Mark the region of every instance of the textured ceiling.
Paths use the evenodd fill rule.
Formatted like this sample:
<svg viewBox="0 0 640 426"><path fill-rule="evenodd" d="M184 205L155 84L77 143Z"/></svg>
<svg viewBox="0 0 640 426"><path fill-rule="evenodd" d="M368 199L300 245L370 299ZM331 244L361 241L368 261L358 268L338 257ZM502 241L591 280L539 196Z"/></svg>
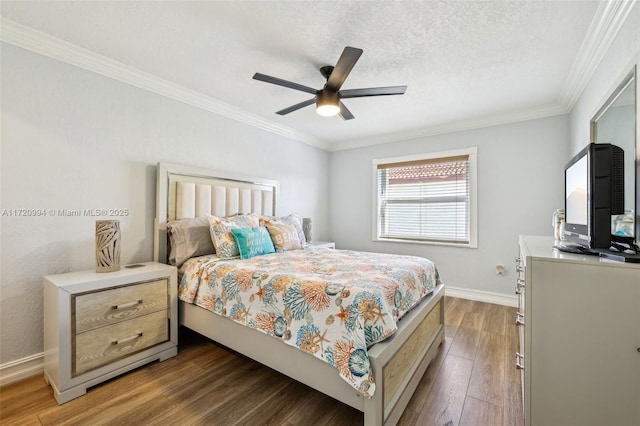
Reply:
<svg viewBox="0 0 640 426"><path fill-rule="evenodd" d="M3 17L234 107L273 124L275 128L289 129L332 147L368 140L390 141L403 135L429 134L429 130L518 113L525 117L532 111L561 111L561 96L600 3L596 1L514 1L334 2L330 1L208 2L131 2L127 1L47 2L3 1L0 9ZM342 88L346 89L377 86L408 85L407 93L401 96L348 99L344 101L356 118L349 121L318 116L311 106L282 117L274 112L309 98L309 94L252 80L253 73L260 72L320 89L325 82L318 70L323 65L334 64L347 44L365 51Z"/></svg>

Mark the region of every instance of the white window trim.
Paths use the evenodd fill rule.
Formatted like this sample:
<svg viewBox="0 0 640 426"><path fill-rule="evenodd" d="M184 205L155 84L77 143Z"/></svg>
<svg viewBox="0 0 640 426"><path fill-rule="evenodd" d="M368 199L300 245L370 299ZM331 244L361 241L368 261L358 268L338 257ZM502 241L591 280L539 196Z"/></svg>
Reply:
<svg viewBox="0 0 640 426"><path fill-rule="evenodd" d="M396 242L414 244L421 244L471 248L478 248L478 240L477 236L478 232L477 193L477 147L469 147L461 149L435 152L403 156L377 159L373 159L372 164L372 213L372 241L377 242ZM383 164L414 161L448 157L460 156L463 155L469 155L470 201L470 231L468 244L410 240L400 239L378 238L377 232L378 216L378 203L377 168L379 164Z"/></svg>

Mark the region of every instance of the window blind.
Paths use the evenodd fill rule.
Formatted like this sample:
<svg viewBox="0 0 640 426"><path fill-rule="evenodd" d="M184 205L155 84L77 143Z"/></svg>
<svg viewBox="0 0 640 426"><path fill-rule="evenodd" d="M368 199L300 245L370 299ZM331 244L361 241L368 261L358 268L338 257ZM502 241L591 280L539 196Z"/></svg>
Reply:
<svg viewBox="0 0 640 426"><path fill-rule="evenodd" d="M457 156L377 165L378 211L378 238L397 239L464 244L470 244L470 202L469 155Z"/></svg>

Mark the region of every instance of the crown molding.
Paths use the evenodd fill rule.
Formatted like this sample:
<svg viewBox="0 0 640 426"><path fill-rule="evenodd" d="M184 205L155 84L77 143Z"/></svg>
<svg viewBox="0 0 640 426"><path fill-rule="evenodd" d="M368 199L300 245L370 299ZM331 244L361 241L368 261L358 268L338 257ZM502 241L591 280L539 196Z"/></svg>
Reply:
<svg viewBox="0 0 640 426"><path fill-rule="evenodd" d="M156 76L98 54L89 50L51 36L15 22L0 16L0 37L2 41L39 54L113 79L225 117L297 141L325 150L329 147L326 142L281 125L223 102L211 97L160 78Z"/></svg>
<svg viewBox="0 0 640 426"><path fill-rule="evenodd" d="M343 142L334 143L329 145L328 151L338 151L359 148L376 145L418 139L438 135L471 130L496 126L566 114L570 112L561 105L550 105L537 108L523 110L511 113L488 116L473 120L459 121L436 126L432 126L408 131Z"/></svg>
<svg viewBox="0 0 640 426"><path fill-rule="evenodd" d="M622 27L628 15L636 3L636 0L612 0L600 2L598 8L572 67L565 81L564 87L560 95L560 102L568 111L572 110L618 33Z"/></svg>

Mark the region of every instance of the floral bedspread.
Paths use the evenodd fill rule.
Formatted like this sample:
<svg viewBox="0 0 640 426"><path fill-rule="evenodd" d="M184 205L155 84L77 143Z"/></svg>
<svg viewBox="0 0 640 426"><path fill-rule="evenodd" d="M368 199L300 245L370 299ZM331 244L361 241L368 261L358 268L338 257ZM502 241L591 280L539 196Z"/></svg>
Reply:
<svg viewBox="0 0 640 426"><path fill-rule="evenodd" d="M328 249L294 250L243 259L222 260L213 255L190 259L185 265L179 285L179 299L197 305L273 336L322 360L337 368L341 377L366 397L371 397L376 389L369 362L367 348L393 334L397 329L396 322L439 284L438 272L432 261L420 257Z"/></svg>

